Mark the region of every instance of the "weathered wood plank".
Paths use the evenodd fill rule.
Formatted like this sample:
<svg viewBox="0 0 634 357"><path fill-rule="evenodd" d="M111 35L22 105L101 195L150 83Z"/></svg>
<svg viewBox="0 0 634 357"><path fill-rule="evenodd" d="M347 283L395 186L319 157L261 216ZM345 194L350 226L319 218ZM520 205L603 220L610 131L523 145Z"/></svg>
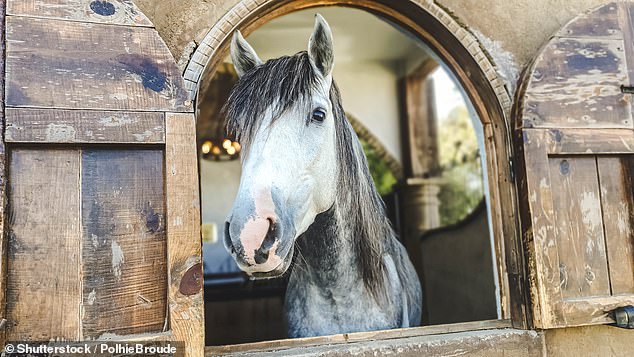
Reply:
<svg viewBox="0 0 634 357"><path fill-rule="evenodd" d="M53 18L76 21L102 23L122 25L153 27L152 23L139 9L131 0L49 0L45 1L37 0L9 0L7 3L7 14L23 16Z"/></svg>
<svg viewBox="0 0 634 357"><path fill-rule="evenodd" d="M5 138L6 142L35 143L120 143L149 144L164 143L164 113L150 112L89 111L19 108L7 108Z"/></svg>
<svg viewBox="0 0 634 357"><path fill-rule="evenodd" d="M525 356L542 356L542 340L540 334L534 331L519 330L506 328L499 329L467 330L445 333L427 334L402 337L389 336L387 331L376 332L374 338L336 342L335 344L325 343L309 346L291 344L281 344L276 348L272 348L268 350L234 351L229 348L225 352L219 353L215 347L206 347L205 356L323 356L369 356L394 355L411 357L420 356L447 356L464 355L480 357ZM278 342L291 342L287 340Z"/></svg>
<svg viewBox="0 0 634 357"><path fill-rule="evenodd" d="M530 79L530 83L523 100L524 104L522 119L524 127L569 127L586 128L590 127L613 128L632 128L633 124L629 98L620 91L620 86L628 82L628 73L624 52L624 44L622 40L604 40L560 38L549 43L538 58Z"/></svg>
<svg viewBox="0 0 634 357"><path fill-rule="evenodd" d="M7 203L7 169L8 169L6 148L4 140L0 138L0 314L3 314L0 318L0 324L6 318L7 264L7 217L6 213ZM5 61L0 61L0 130L4 131L5 115L4 117L5 108L4 104L5 82ZM6 0L0 0L0 57L4 59L5 51L5 20ZM6 329L0 329L0 345L4 346L6 342Z"/></svg>
<svg viewBox="0 0 634 357"><path fill-rule="evenodd" d="M618 20L623 33L624 45L624 52L627 64L628 80L624 85L629 86L634 85L634 5L630 2L620 2L618 5ZM630 103L630 109L634 114L634 103Z"/></svg>
<svg viewBox="0 0 634 357"><path fill-rule="evenodd" d="M597 157L601 195L603 219L607 248L612 295L617 295L627 293L634 294L634 158L634 154L620 157Z"/></svg>
<svg viewBox="0 0 634 357"><path fill-rule="evenodd" d="M531 271L531 279L529 280L533 305L533 321L535 326L545 328L565 325L565 319L562 313L562 304L559 269L560 263L559 251L557 247L555 213L553 205L553 190L550 180L550 173L546 148L545 132L541 130L529 130L522 130L522 140L524 147L525 176L526 196L528 198L530 225L531 229L525 233L524 239L528 252L528 265Z"/></svg>
<svg viewBox="0 0 634 357"><path fill-rule="evenodd" d="M601 204L597 170L595 156L588 157L550 157L549 162L553 205L555 214L554 224L557 231L557 246L559 253L559 264L560 282L563 299L593 296L610 296L610 288L601 211Z"/></svg>
<svg viewBox="0 0 634 357"><path fill-rule="evenodd" d="M509 320L485 320L479 321L458 323L386 330L379 331L357 332L353 333L290 339L239 344L223 346L208 346L205 351L206 355L216 356L243 353L252 353L272 351L278 351L282 349L299 348L304 348L323 345L338 345L352 343L423 336L447 334L469 331L478 331L500 329L512 327Z"/></svg>
<svg viewBox="0 0 634 357"><path fill-rule="evenodd" d="M563 154L567 155L578 154L629 154L634 152L634 131L626 129L610 129L594 130L590 129L586 130L555 129L551 129L546 132L550 140L544 140L544 145L548 145L546 149L550 154Z"/></svg>
<svg viewBox="0 0 634 357"><path fill-rule="evenodd" d="M68 109L146 110L151 111L192 111L190 100L186 104L182 77L169 51L156 31L150 28L106 25L12 16L7 18L7 56L6 60L7 96L6 100L7 106L31 107L54 107Z"/></svg>
<svg viewBox="0 0 634 357"><path fill-rule="evenodd" d="M163 150L85 150L82 155L82 222L83 240L82 249L84 280L83 285L83 333L85 338L96 338L105 333L114 333L120 335L162 331L166 319L167 265L163 162Z"/></svg>
<svg viewBox="0 0 634 357"><path fill-rule="evenodd" d="M81 271L80 252L81 236L80 213L80 152L76 150L38 150L14 149L11 153L9 191L8 255L7 300L7 341L64 339L75 340L81 338Z"/></svg>
<svg viewBox="0 0 634 357"><path fill-rule="evenodd" d="M204 352L204 318L202 288L203 280L201 258L200 206L198 186L198 167L196 141L195 120L193 114L166 113L166 156L167 218L169 273L169 285L168 298L170 309L170 325L176 340L185 342L187 356L201 356Z"/></svg>
<svg viewBox="0 0 634 357"><path fill-rule="evenodd" d="M616 308L634 304L634 294L627 294L627 295L596 297L591 297L575 300L569 300L564 303L563 307L563 311L566 317L567 326L577 326L595 324L605 324L614 322L614 317L611 312Z"/></svg>
<svg viewBox="0 0 634 357"><path fill-rule="evenodd" d="M437 119L435 113L435 105L433 83L428 77L439 64L433 59L427 59L417 68L413 74L406 76L403 80L404 103L402 123L404 142L402 146L404 155L404 167L407 177L431 177L436 176L439 170L439 163L437 133Z"/></svg>
<svg viewBox="0 0 634 357"><path fill-rule="evenodd" d="M619 4L615 3L612 3L601 6L600 8L585 14L580 15L560 29L555 36L569 38L580 37L598 39L623 39L623 32L619 23Z"/></svg>

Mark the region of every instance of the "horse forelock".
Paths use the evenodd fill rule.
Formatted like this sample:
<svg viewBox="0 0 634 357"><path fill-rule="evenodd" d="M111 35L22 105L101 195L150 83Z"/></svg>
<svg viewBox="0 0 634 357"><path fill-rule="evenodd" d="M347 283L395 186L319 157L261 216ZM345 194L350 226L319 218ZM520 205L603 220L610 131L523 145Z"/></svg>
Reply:
<svg viewBox="0 0 634 357"><path fill-rule="evenodd" d="M267 109L271 111L273 122L292 106L302 102L309 103L308 99L318 83L318 78L310 64L307 52L303 51L291 56L286 56L269 60L263 64L252 69L244 74L235 85L223 109L227 125L227 131L236 137L247 153L255 134L262 123Z"/></svg>

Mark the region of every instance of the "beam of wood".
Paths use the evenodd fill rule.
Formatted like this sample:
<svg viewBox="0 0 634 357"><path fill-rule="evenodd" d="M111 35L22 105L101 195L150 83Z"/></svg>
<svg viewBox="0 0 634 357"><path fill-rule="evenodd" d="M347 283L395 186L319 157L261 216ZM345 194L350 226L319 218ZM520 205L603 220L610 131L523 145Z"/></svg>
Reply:
<svg viewBox="0 0 634 357"><path fill-rule="evenodd" d="M116 143L143 144L151 144L164 143L164 113L154 112L135 112L101 111L46 109L17 108L6 108L6 125L5 138L6 142L19 143Z"/></svg>
<svg viewBox="0 0 634 357"><path fill-rule="evenodd" d="M182 77L171 54L157 32L151 28L82 23L47 19L8 16L7 21L7 51L6 60L7 106L32 107L52 107L72 109L138 110L149 111L192 111L191 101L187 101Z"/></svg>
<svg viewBox="0 0 634 357"><path fill-rule="evenodd" d="M84 338L95 339L106 333L121 335L162 332L166 316L167 272L163 150L137 150L85 149L82 154L82 219L83 303L82 329Z"/></svg>
<svg viewBox="0 0 634 357"><path fill-rule="evenodd" d="M441 335L467 331L477 331L510 328L511 325L509 320L488 320L484 321L480 321L450 324L376 331L362 332L322 336L259 342L224 346L208 346L205 351L205 355L212 356L227 355L241 353L253 353L271 351L276 351L284 349L325 345L337 345L360 342L364 342L395 339L420 336Z"/></svg>
<svg viewBox="0 0 634 357"><path fill-rule="evenodd" d="M213 357L222 356L256 357L267 356L297 356L312 357L321 356L338 357L361 356L449 356L494 357L518 356L529 357L543 357L545 348L542 333L528 330L502 328L487 330L458 332L447 334L417 336L392 339L362 340L349 343L332 345L328 344L305 347L295 347L281 348L266 352L259 351L238 353L216 354L211 347L207 348L205 356Z"/></svg>
<svg viewBox="0 0 634 357"><path fill-rule="evenodd" d="M6 190L7 186L7 169L8 169L6 148L3 136L0 140L0 323L6 322L6 318L7 262L7 222L6 218L7 206ZM3 59L0 63L0 132L4 132L5 118L5 108L4 104L5 100L4 96L5 92L5 62ZM6 1L0 0L0 58L5 59L5 23ZM2 328L0 331L0 346L4 346L6 342L6 329Z"/></svg>
<svg viewBox="0 0 634 357"><path fill-rule="evenodd" d="M590 129L529 129L525 129L525 133L532 131L537 136L549 136L550 140L544 140L544 144L549 146L547 149L550 154L562 154L570 155L574 154L585 155L594 153L597 154L629 154L634 152L634 131L629 129L603 129L599 131Z"/></svg>
<svg viewBox="0 0 634 357"><path fill-rule="evenodd" d="M556 243L559 254L559 270L562 299L575 299L594 296L610 296L610 287L601 206L596 160L594 156L568 157L549 157L549 169L550 182L554 212L554 219L552 223L556 233Z"/></svg>
<svg viewBox="0 0 634 357"><path fill-rule="evenodd" d="M523 184L528 207L523 224L526 229L525 236L527 251L527 262L532 274L531 279L529 279L533 313L533 324L539 328L550 328L556 326L565 326L565 318L562 313L562 304L559 268L559 257L555 227L555 210L553 206L553 190L549 178L548 151L547 153L544 131L528 130L522 132L524 156L523 174L525 182Z"/></svg>
<svg viewBox="0 0 634 357"><path fill-rule="evenodd" d="M168 288L169 324L176 340L185 342L186 356L202 356L204 352L204 337L203 284L201 252L200 209L195 121L194 114L186 114L166 113L166 163L167 215L169 284Z"/></svg>
<svg viewBox="0 0 634 357"><path fill-rule="evenodd" d="M434 100L434 92L433 81L428 77L439 64L431 59L426 59L414 72L403 79L403 89L401 94L404 98L404 106L401 125L404 139L402 146L405 176L421 178L434 176L438 173L439 165L437 134L437 121Z"/></svg>
<svg viewBox="0 0 634 357"><path fill-rule="evenodd" d="M614 295L627 293L634 294L634 165L634 154L625 156L597 157L601 194L602 210L606 241L610 274L611 290Z"/></svg>
<svg viewBox="0 0 634 357"><path fill-rule="evenodd" d="M78 340L81 336L81 268L80 179L80 152L76 150L37 150L15 149L11 151L9 203L8 251L7 272L7 341L44 341L61 339Z"/></svg>
<svg viewBox="0 0 634 357"><path fill-rule="evenodd" d="M153 25L149 19L145 16L133 2L128 0L110 0L106 1L98 0L49 0L45 1L35 0L9 0L7 3L7 14L33 17L54 18L74 21L89 22L123 25L152 27Z"/></svg>

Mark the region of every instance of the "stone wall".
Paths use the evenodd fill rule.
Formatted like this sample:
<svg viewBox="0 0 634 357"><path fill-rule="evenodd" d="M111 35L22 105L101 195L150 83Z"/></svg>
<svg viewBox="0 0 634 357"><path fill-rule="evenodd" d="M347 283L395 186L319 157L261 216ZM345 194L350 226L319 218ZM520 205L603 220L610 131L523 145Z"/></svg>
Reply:
<svg viewBox="0 0 634 357"><path fill-rule="evenodd" d="M489 0L470 1L460 0L438 0L437 3L455 16L460 22L481 33L488 38L500 44L502 48L513 54L519 66L523 67L555 31L577 15L607 2L603 0L521 0L511 1ZM191 41L200 41L212 25L239 0L164 0L160 1L150 0L135 0L137 4L153 22L176 59L180 57L187 44Z"/></svg>

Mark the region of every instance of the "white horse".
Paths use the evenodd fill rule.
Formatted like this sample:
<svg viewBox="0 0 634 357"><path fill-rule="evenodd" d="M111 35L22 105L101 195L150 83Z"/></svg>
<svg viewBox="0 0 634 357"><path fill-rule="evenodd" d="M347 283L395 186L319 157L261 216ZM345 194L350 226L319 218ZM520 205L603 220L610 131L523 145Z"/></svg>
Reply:
<svg viewBox="0 0 634 357"><path fill-rule="evenodd" d="M231 56L240 79L233 90L225 108L229 130L235 133L242 146L242 173L239 191L225 229L225 245L242 270L255 277L273 277L283 275L296 257L289 279L285 302L290 338L414 326L420 323L422 298L419 280L403 246L399 243L384 213L384 205L374 186L361 145L345 115L337 87L332 78L334 58L332 32L323 17L316 15L315 29L308 43L308 51L263 62L239 32L235 32L231 46Z"/></svg>

